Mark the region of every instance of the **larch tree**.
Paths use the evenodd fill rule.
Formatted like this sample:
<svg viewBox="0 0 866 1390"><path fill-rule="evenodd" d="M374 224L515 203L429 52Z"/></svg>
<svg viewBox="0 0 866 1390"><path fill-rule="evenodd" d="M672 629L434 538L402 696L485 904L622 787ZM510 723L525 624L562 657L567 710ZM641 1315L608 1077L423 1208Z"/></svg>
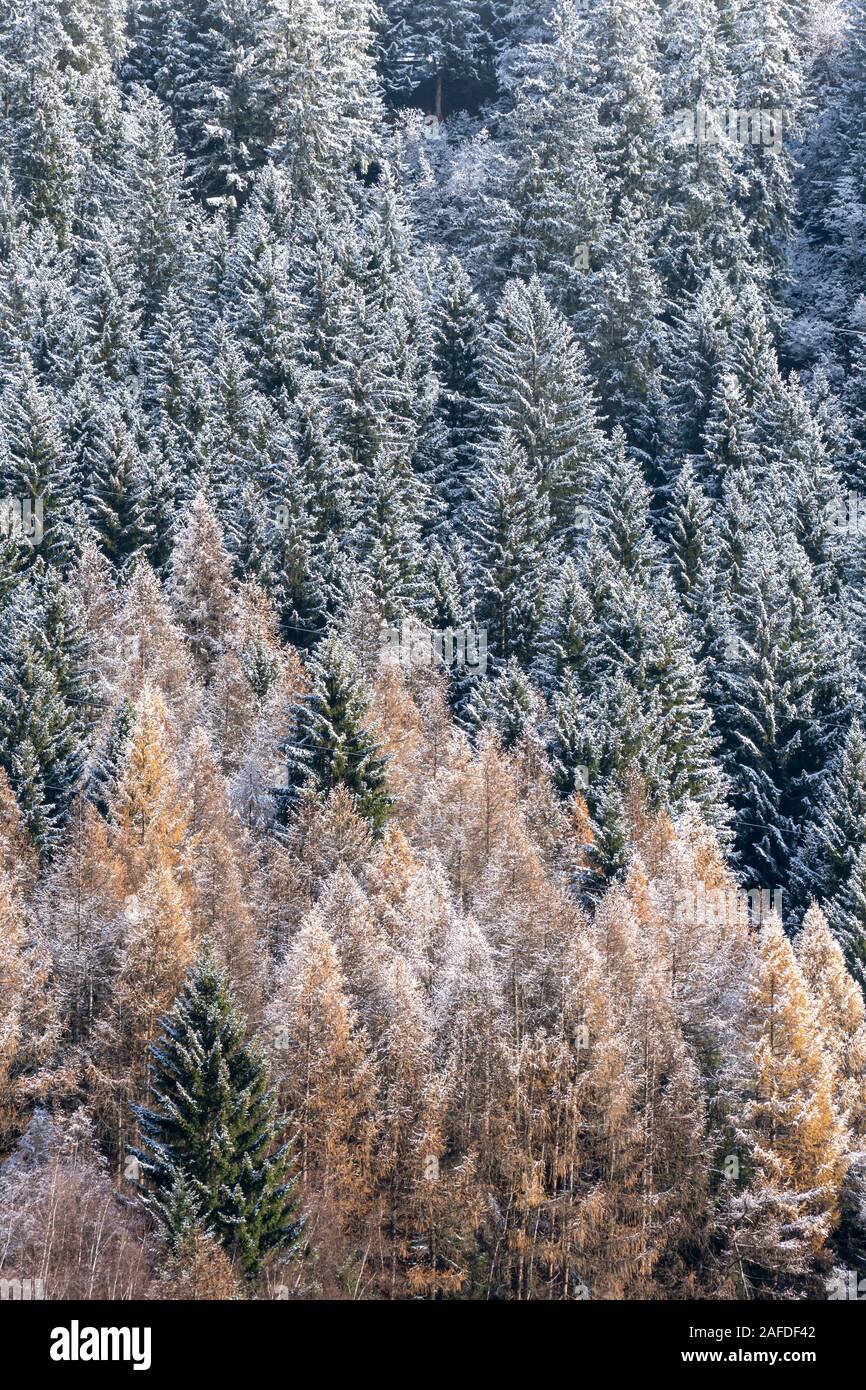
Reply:
<svg viewBox="0 0 866 1390"><path fill-rule="evenodd" d="M763 927L745 1014L748 1026L745 1062L748 1095L734 1123L750 1169L746 1192L733 1197L731 1237L748 1274L757 1287L782 1288L808 1272L810 1256L821 1251L838 1220L840 1190L845 1169L846 1127L835 1102L833 1058L827 1051L815 1007L778 916L771 914Z"/></svg>
<svg viewBox="0 0 866 1390"><path fill-rule="evenodd" d="M268 1040L280 1099L292 1115L297 1138L299 1174L306 1190L322 1202L326 1221L333 1205L339 1221L356 1219L364 1213L370 1200L374 1141L378 1123L375 1066L368 1038L359 1026L331 938L314 917L305 922L289 950L275 988L268 1015Z"/></svg>
<svg viewBox="0 0 866 1390"><path fill-rule="evenodd" d="M5 871L0 884L0 981L3 987L0 996L0 1075L2 1083L3 1102L0 1108L0 1133L5 1150L10 1133L14 1131L17 1118L17 1105L11 1078L21 1045L23 1027L22 1010L24 1002L26 973L26 941L20 909L16 905Z"/></svg>
<svg viewBox="0 0 866 1390"><path fill-rule="evenodd" d="M157 692L147 686L138 706L136 721L109 809L113 843L122 867L127 893L137 893L151 872L164 868L178 875L185 864L186 849L185 842L189 821L188 799L180 788L178 772L168 732L165 702Z"/></svg>

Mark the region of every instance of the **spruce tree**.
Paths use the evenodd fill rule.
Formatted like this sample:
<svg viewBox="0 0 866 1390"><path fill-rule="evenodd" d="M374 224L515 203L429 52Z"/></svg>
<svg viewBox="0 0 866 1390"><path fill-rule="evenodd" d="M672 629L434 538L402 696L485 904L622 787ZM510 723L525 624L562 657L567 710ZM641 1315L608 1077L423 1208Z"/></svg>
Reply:
<svg viewBox="0 0 866 1390"><path fill-rule="evenodd" d="M834 933L845 954L846 962L850 971L866 993L866 846L860 845L848 879L827 906L828 916L833 926Z"/></svg>
<svg viewBox="0 0 866 1390"><path fill-rule="evenodd" d="M301 1228L289 1147L279 1144L280 1125L263 1055L256 1041L249 1042L225 972L207 943L189 972L179 999L163 1021L161 1038L151 1049L150 1106L133 1106L141 1137L141 1146L132 1151L143 1171L143 1199L173 1246L178 1245L189 1223L199 1221L215 1233L228 1251L237 1254L248 1274L255 1274L269 1251L295 1252Z"/></svg>
<svg viewBox="0 0 866 1390"><path fill-rule="evenodd" d="M478 623L487 629L492 663L495 667L513 657L531 662L540 625L545 584L552 557L546 547L549 535L549 513L547 497L518 438L509 428L505 430L497 447L489 450L476 485L476 502L473 511L473 554L476 582Z"/></svg>
<svg viewBox="0 0 866 1390"><path fill-rule="evenodd" d="M127 696L118 703L108 726L93 753L84 788L86 797L103 817L107 817L110 804L115 793L127 750L135 725L135 709Z"/></svg>
<svg viewBox="0 0 866 1390"><path fill-rule="evenodd" d="M569 674L582 675L588 671L594 634L592 606L582 583L579 571L574 561L568 558L554 576L548 592L539 638L535 674L544 691L550 695L563 684Z"/></svg>
<svg viewBox="0 0 866 1390"><path fill-rule="evenodd" d="M51 853L67 815L82 768L91 694L84 666L86 649L79 623L55 570L42 571L37 568L30 583L20 585L7 611L6 630L0 643L0 766L4 767L15 790L25 821L41 851Z"/></svg>
<svg viewBox="0 0 866 1390"><path fill-rule="evenodd" d="M695 478L691 463L687 461L682 468L673 491L667 525L671 555L671 568L682 606L692 623L697 641L701 645L705 638L708 617L714 605L717 581L717 544L711 504Z"/></svg>
<svg viewBox="0 0 866 1390"><path fill-rule="evenodd" d="M455 527L459 530L466 525L466 509L471 493L471 480L482 432L480 376L484 319L482 307L459 260L451 258L444 267L442 283L434 306L434 367L441 385L436 410L444 432L441 467L437 484L444 496L445 512L443 526L446 536Z"/></svg>
<svg viewBox="0 0 866 1390"><path fill-rule="evenodd" d="M823 772L813 804L809 808L809 817L794 867L794 883L798 904L803 910L813 896L825 904L836 896L849 878L861 846L866 842L866 742L859 721L854 719L841 745Z"/></svg>
<svg viewBox="0 0 866 1390"><path fill-rule="evenodd" d="M386 82L395 93L406 93L433 81L430 104L438 120L444 119L452 85L478 76L487 51L484 32L481 0L434 0L420 7L411 0L387 0L384 6L382 44Z"/></svg>
<svg viewBox="0 0 866 1390"><path fill-rule="evenodd" d="M87 460L91 470L85 484L84 494L93 526L108 557L118 565L130 560L150 538L150 529L147 525L144 472L133 432L128 426L120 409L110 404L102 409L98 419L95 445Z"/></svg>
<svg viewBox="0 0 866 1390"><path fill-rule="evenodd" d="M69 464L64 455L63 442L59 427L59 403L54 393L40 384L28 358L22 362L17 373L9 373L0 403L0 432L5 437L6 449L2 455L4 496L26 500L35 511L37 504L42 508L42 538L24 553L24 559L32 561L39 553L58 565L68 562L71 546L71 506Z"/></svg>
<svg viewBox="0 0 866 1390"><path fill-rule="evenodd" d="M583 354L565 318L550 304L537 276L527 285L514 280L506 289L498 315L488 331L482 380L485 412L497 432L508 428L525 454L529 468L545 496L550 514L550 535L563 546L575 547L575 510L583 502L590 479L604 451L604 441L597 424L594 395Z"/></svg>
<svg viewBox="0 0 866 1390"><path fill-rule="evenodd" d="M369 698L356 660L338 638L330 637L319 646L310 660L310 691L296 711L295 728L286 748L289 783L294 798L301 789L311 787L323 795L338 787L344 787L351 795L357 812L369 820L375 831L381 831L388 817L390 805L386 775L387 764L370 717Z"/></svg>

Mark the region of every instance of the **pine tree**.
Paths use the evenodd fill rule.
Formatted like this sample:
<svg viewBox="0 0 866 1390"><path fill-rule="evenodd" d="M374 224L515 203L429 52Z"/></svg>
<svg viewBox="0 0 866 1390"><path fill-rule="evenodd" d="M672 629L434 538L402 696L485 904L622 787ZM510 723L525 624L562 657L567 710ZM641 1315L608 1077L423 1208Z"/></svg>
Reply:
<svg viewBox="0 0 866 1390"><path fill-rule="evenodd" d="M671 138L662 177L665 189L664 227L666 279L679 299L683 290L700 294L710 265L712 278L723 281L713 273L718 269L735 279L749 255L748 223L736 207L732 208L736 176L737 148L729 141L699 143ZM670 113L688 112L690 123L699 119L699 108L711 114L736 106L727 39L727 15L709 0L698 0L694 5L676 4L666 11L661 36L666 50L663 71L665 110ZM699 390L699 377L693 383Z"/></svg>
<svg viewBox="0 0 866 1390"><path fill-rule="evenodd" d="M795 137L800 122L803 93L803 72L799 46L794 37L797 16L793 5L763 14L744 9L735 11L732 58L738 78L737 104L741 110L784 111L784 136L789 140ZM740 147L738 202L749 228L752 244L771 272L778 275L793 208L790 156L781 139L769 144L765 140Z"/></svg>
<svg viewBox="0 0 866 1390"><path fill-rule="evenodd" d="M494 954L478 923L469 917L456 920L443 949L442 968L433 1002L434 1033L437 1056L449 1075L449 1128L458 1152L466 1153L478 1145L480 1162L486 1166L496 1151L485 1143L503 1121L504 1097L510 1082L510 1060L506 1044L507 1026Z"/></svg>
<svg viewBox="0 0 866 1390"><path fill-rule="evenodd" d="M596 104L585 92L581 79L586 17L579 4L561 0L543 20L539 40L519 52L521 72L513 111L506 116L503 167L494 187L497 196L480 230L492 235L506 272L526 279L536 274L556 307L570 314L585 303L587 280L598 274L610 204L598 155L600 142Z"/></svg>
<svg viewBox="0 0 866 1390"><path fill-rule="evenodd" d="M687 299L685 310L674 320L669 345L667 416L665 426L665 439L674 460L684 454L694 456L702 452L709 415L720 378L731 351L731 335L736 309L733 293L725 277L717 271L712 271L694 294Z"/></svg>
<svg viewBox="0 0 866 1390"><path fill-rule="evenodd" d="M104 733L93 755L86 781L85 792L87 799L103 817L107 816L109 805L116 790L118 777L124 764L126 753L135 725L135 711L129 699L125 696L118 704L112 715L110 724Z"/></svg>
<svg viewBox="0 0 866 1390"><path fill-rule="evenodd" d="M358 535L359 570L367 578L369 597L384 619L392 621L414 608L420 596L419 574L421 566L420 528L416 519L424 510L414 476L408 473L384 451L379 451L373 460L371 471L360 487L360 509L365 521L363 535Z"/></svg>
<svg viewBox="0 0 866 1390"><path fill-rule="evenodd" d="M619 219L612 223L597 256L601 268L598 275L586 283L585 303L575 317L575 328L581 339L588 343L588 364L599 400L599 415L624 430L630 445L645 460L653 459L659 451L663 411L663 386L661 364L667 340L661 324L663 291L646 221L641 217L638 204L626 200Z"/></svg>
<svg viewBox="0 0 866 1390"><path fill-rule="evenodd" d="M194 730L188 749L189 836L190 914L196 939L208 939L227 971L236 996L249 1018L257 1016L263 992L263 976L250 909L246 900L243 862L251 850L230 810L226 785L209 740L201 729Z"/></svg>
<svg viewBox="0 0 866 1390"><path fill-rule="evenodd" d="M862 1134L866 1118L866 1008L861 991L847 970L842 950L832 934L825 915L813 904L806 913L802 929L795 941L795 953L806 984L814 1001L826 1051L832 1060L835 1074L835 1097L840 1114L856 1135Z"/></svg>
<svg viewBox="0 0 866 1390"><path fill-rule="evenodd" d="M649 134L657 125L662 108L655 54L658 37L658 12L655 5L642 6L635 0L620 4L610 0L603 0L588 14L589 41L584 50L583 88L598 105L598 120L602 129L604 162L615 217L626 201L648 203L656 186L660 150Z"/></svg>
<svg viewBox="0 0 866 1390"><path fill-rule="evenodd" d="M113 828L116 850L123 867L128 893L137 893L155 868L165 868L172 873L176 873L184 862L189 813L187 799L179 785L179 776L171 742L165 703L157 692L147 685L137 707L134 727L127 741L125 754L109 805L109 818Z"/></svg>
<svg viewBox="0 0 866 1390"><path fill-rule="evenodd" d="M298 386L298 360L302 351L297 330L301 308L291 282L288 257L283 242L287 234L288 215L283 209L285 194L283 175L271 166L266 167L259 179L256 191L242 216L232 246L226 274L226 288L233 330L255 368L256 383L267 396L276 396L283 390L294 396Z"/></svg>
<svg viewBox="0 0 866 1390"><path fill-rule="evenodd" d="M848 967L866 991L866 847L859 847L847 880L828 905L828 913L834 925L834 932L845 954Z"/></svg>
<svg viewBox="0 0 866 1390"><path fill-rule="evenodd" d="M546 693L553 694L564 682L570 673L578 674L587 670L593 638L593 613L589 598L583 586L578 568L571 559L567 559L553 579L545 607L545 613L539 636L539 654L536 664L536 676Z"/></svg>
<svg viewBox="0 0 866 1390"><path fill-rule="evenodd" d="M38 504L42 508L41 537L27 552L28 559L41 552L54 563L64 563L69 556L71 527L69 475L59 428L59 408L54 394L39 383L28 358L17 373L9 378L0 401L0 423L6 442L6 449L2 455L4 495L21 499L35 510Z"/></svg>
<svg viewBox="0 0 866 1390"><path fill-rule="evenodd" d="M293 1254L301 1231L288 1146L278 1147L279 1125L264 1058L256 1042L249 1042L226 977L206 945L186 978L182 992L163 1023L161 1040L152 1048L150 1106L133 1108L141 1132L141 1148L134 1151L145 1177L145 1203L176 1242L184 1224L178 1220L181 1191L185 1197L185 1221L196 1217L213 1229L224 1246L239 1257L249 1275L255 1273L270 1250Z"/></svg>
<svg viewBox="0 0 866 1390"><path fill-rule="evenodd" d="M465 719L468 726L489 724L496 731L504 749L509 750L525 735L536 736L542 713L542 703L529 678L523 673L517 661L512 658L501 669L493 681L483 680L473 693Z"/></svg>
<svg viewBox="0 0 866 1390"><path fill-rule="evenodd" d="M105 219L101 225L95 225L83 276L83 316L87 330L92 361L110 380L120 382L128 378L134 363L137 346L140 317L139 305L141 297L130 250L113 223Z"/></svg>
<svg viewBox="0 0 866 1390"><path fill-rule="evenodd" d="M702 640L706 620L713 607L717 582L717 542L711 504L696 479L691 463L687 461L682 467L672 494L668 526L672 573L683 609L694 624L698 641Z"/></svg>
<svg viewBox="0 0 866 1390"><path fill-rule="evenodd" d="M745 864L761 885L774 886L786 883L799 827L803 824L813 781L834 741L850 697L829 622L806 558L792 540L780 549L765 531L751 538L740 581L741 593L734 595L735 640L717 671L716 719L722 735L725 764L733 783L738 843Z"/></svg>
<svg viewBox="0 0 866 1390"><path fill-rule="evenodd" d="M60 852L44 886L44 896L40 906L45 933L51 949L58 992L58 1007L71 1043L92 1057L101 1050L93 1031L113 1023L114 994L122 955L122 917L123 893L118 866L110 848L107 827L91 806L80 797L73 806Z"/></svg>
<svg viewBox="0 0 866 1390"><path fill-rule="evenodd" d="M12 1094L10 1077L18 1055L24 1023L22 1016L27 966L25 936L20 910L14 902L8 878L4 870L0 885L0 977L3 982L3 991L0 997L0 1076L3 1082L3 1100L0 1104L0 1134L5 1142L17 1119L17 1106Z"/></svg>
<svg viewBox="0 0 866 1390"><path fill-rule="evenodd" d="M704 434L704 455L698 466L702 482L711 497L720 497L724 492L727 481L739 470L749 470L756 465L757 455L754 426L746 407L740 384L732 373L726 372L721 378L713 394Z"/></svg>
<svg viewBox="0 0 866 1390"><path fill-rule="evenodd" d="M168 112L152 94L140 88L132 93L125 137L128 160L122 174L123 193L126 199L130 241L135 256L137 275L143 298L143 325L149 326L160 311L167 293L180 277L184 261L188 214L182 164Z"/></svg>
<svg viewBox="0 0 866 1390"><path fill-rule="evenodd" d="M118 692L137 700L147 683L158 690L182 725L187 725L195 705L193 690L193 662L180 629L173 621L169 607L154 573L146 561L138 558L125 591L117 632L121 645L117 654L121 669Z"/></svg>
<svg viewBox="0 0 866 1390"><path fill-rule="evenodd" d="M60 247L70 246L81 177L82 155L75 128L75 113L71 102L69 85L55 64L43 57L33 69L26 97L27 105L14 129L13 164L31 217L36 221L43 218L55 231Z"/></svg>
<svg viewBox="0 0 866 1390"><path fill-rule="evenodd" d="M339 4L300 0L289 16L281 16L273 34L276 62L272 110L279 115L273 141L276 163L286 170L293 195L302 203L339 191L356 169L365 175L380 153L382 106L375 67L374 46L375 8L371 0L344 0Z"/></svg>

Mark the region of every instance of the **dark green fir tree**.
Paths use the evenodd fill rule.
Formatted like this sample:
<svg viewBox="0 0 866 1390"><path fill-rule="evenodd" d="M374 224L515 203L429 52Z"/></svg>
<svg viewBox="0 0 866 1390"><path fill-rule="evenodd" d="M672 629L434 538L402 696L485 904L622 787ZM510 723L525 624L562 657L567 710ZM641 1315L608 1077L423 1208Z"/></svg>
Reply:
<svg viewBox="0 0 866 1390"><path fill-rule="evenodd" d="M362 675L355 658L337 637L329 637L310 660L311 687L307 696L298 707L294 733L287 747L289 787L294 795L303 787L326 793L339 786L345 787L353 798L356 810L369 820L375 831L380 831L387 820L391 804L387 789L386 763L369 716L369 700Z"/></svg>
<svg viewBox="0 0 866 1390"><path fill-rule="evenodd" d="M143 1197L171 1247L180 1246L188 1223L201 1223L252 1276L270 1251L295 1252L302 1226L289 1146L280 1143L280 1127L265 1060L257 1043L247 1041L244 1023L235 1003L227 975L206 942L171 1013L163 1019L161 1036L153 1048L149 1107L134 1106L142 1143L133 1152L141 1167Z"/></svg>

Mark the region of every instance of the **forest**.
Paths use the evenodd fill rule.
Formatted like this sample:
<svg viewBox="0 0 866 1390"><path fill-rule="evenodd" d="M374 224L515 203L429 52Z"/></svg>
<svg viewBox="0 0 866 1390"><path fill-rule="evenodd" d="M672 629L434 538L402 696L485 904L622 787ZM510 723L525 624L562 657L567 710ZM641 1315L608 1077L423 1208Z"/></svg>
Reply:
<svg viewBox="0 0 866 1390"><path fill-rule="evenodd" d="M0 0L0 1298L63 1300L822 1300L855 1297L866 1272L866 0Z"/></svg>

